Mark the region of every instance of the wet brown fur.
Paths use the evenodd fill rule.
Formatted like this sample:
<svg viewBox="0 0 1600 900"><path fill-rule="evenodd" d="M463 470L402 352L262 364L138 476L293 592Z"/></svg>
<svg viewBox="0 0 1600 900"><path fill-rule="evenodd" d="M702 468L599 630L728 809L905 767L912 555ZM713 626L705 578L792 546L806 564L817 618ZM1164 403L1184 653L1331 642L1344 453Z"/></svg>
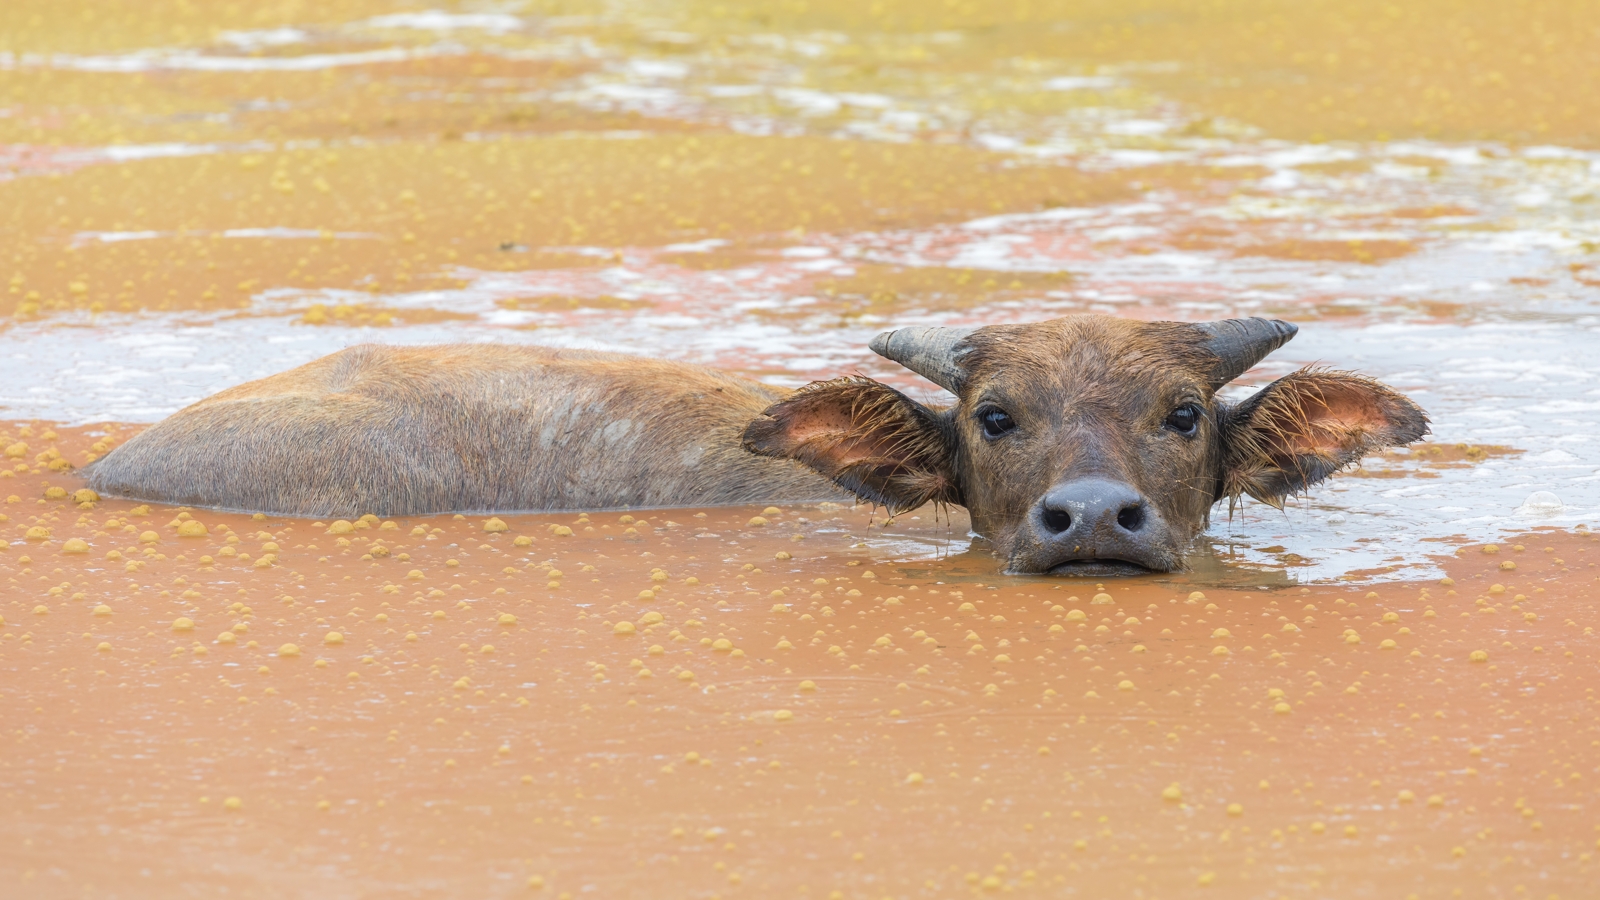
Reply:
<svg viewBox="0 0 1600 900"><path fill-rule="evenodd" d="M969 339L972 349L962 361L970 373L955 417L967 436L961 470L968 494L976 531L989 535L1014 558L1031 556L1024 512L1067 473L1077 477L1105 477L1130 484L1150 500L1159 514L1151 526L1168 532L1160 544L1170 549L1152 567L1178 568L1189 543L1205 526L1213 499L1219 444L1215 418L1204 417L1196 438L1182 438L1161 428L1168 413L1185 401L1209 404L1208 375L1216 359L1203 348L1203 335L1179 323L1149 323L1099 316L1078 316L1032 325L984 329ZM1020 427L997 442L982 439L977 413L990 402L1006 410Z"/></svg>
<svg viewBox="0 0 1600 900"><path fill-rule="evenodd" d="M405 347L364 345L345 350L284 373L222 391L147 429L87 469L91 486L102 494L168 503L307 516L402 515L446 512L624 508L847 499L846 493L794 461L757 457L739 448L746 423L790 392L695 366L616 354L500 345Z"/></svg>
<svg viewBox="0 0 1600 900"><path fill-rule="evenodd" d="M1415 441L1427 433L1427 418L1414 403L1369 378L1328 370L1303 368L1232 407L1213 396L1219 362L1202 330L1182 323L1146 323L1093 315L979 329L956 347L963 379L954 406L928 407L866 377L845 377L789 392L687 364L593 352L493 345L352 348L285 373L218 393L151 427L89 468L90 485L103 494L171 503L310 516L659 507L860 498L897 513L930 503L966 505L976 531L989 538L1015 571L1050 571L1063 553L1038 533L1032 511L1045 493L1066 479L1095 478L1129 485L1148 501L1137 564L1160 570L1177 569L1216 501L1249 495L1274 505L1380 448ZM1204 411L1193 437L1163 426L1173 409L1190 402ZM1018 427L995 440L984 437L980 416L989 405L1005 410Z"/></svg>
<svg viewBox="0 0 1600 900"><path fill-rule="evenodd" d="M1208 335L1188 324L1134 321L1093 315L979 329L956 348L964 377L954 407L928 408L877 382L850 378L814 384L765 412L746 432L746 447L754 452L798 459L865 499L899 512L932 500L966 505L975 531L989 538L1014 571L1049 571L1062 553L1035 533L1029 513L1051 487L1070 478L1103 478L1130 485L1150 502L1149 547L1141 548L1140 565L1159 570L1181 569L1187 547L1206 526L1213 503L1246 493L1280 508L1284 497L1324 479L1376 449L1415 441L1427 433L1427 418L1414 403L1369 378L1329 370L1304 368L1232 407L1213 396L1219 360L1207 347ZM1204 410L1195 436L1182 436L1163 426L1170 413L1188 402ZM984 438L980 415L990 405L1005 410L1017 424L1016 430L995 440Z"/></svg>

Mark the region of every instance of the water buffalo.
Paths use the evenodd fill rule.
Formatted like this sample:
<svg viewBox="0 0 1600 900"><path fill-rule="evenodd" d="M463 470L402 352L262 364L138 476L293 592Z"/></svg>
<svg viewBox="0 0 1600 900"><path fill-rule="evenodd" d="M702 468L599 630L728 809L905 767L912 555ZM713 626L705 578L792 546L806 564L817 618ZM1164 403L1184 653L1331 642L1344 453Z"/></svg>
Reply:
<svg viewBox="0 0 1600 900"><path fill-rule="evenodd" d="M1042 322L966 329L908 328L880 334L870 346L956 395L954 405L932 408L865 377L844 377L789 391L683 363L606 353L497 345L356 346L280 374L222 391L157 423L89 467L89 484L102 494L168 503L307 516L410 515L459 511L565 510L812 501L856 497L898 513L930 502L961 505L1014 573L1105 575L1178 569L1215 503L1248 495L1274 505L1380 448L1412 442L1429 432L1423 410L1393 390L1360 375L1309 367L1290 374L1236 405L1218 400L1216 392L1295 335L1295 325L1259 318L1190 324L1083 315Z"/></svg>

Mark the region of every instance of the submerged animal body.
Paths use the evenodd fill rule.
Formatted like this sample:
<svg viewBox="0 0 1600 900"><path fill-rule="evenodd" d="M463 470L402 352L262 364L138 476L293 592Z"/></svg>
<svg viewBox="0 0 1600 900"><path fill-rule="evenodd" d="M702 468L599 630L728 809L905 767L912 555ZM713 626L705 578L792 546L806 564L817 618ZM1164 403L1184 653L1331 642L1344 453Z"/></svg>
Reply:
<svg viewBox="0 0 1600 900"><path fill-rule="evenodd" d="M789 392L696 366L611 353L502 345L383 346L361 344L297 368L219 392L155 424L89 467L90 484L102 494L186 505L305 516L414 515L449 512L633 508L848 499L846 493L795 462L752 455L739 447L746 424Z"/></svg>
<svg viewBox="0 0 1600 900"><path fill-rule="evenodd" d="M872 348L950 391L956 403L933 408L869 378L847 377L786 391L691 365L605 353L494 345L351 348L291 371L224 391L176 413L92 464L89 483L102 494L179 504L313 516L635 508L861 498L898 513L930 502L966 506L974 526L1016 572L1098 576L1178 569L1215 503L1248 495L1275 505L1378 449L1419 440L1428 431L1424 412L1399 393L1360 375L1303 368L1234 405L1215 393L1294 335L1295 326L1259 318L1192 324L1075 316L1044 322L973 329L911 328L878 335Z"/></svg>

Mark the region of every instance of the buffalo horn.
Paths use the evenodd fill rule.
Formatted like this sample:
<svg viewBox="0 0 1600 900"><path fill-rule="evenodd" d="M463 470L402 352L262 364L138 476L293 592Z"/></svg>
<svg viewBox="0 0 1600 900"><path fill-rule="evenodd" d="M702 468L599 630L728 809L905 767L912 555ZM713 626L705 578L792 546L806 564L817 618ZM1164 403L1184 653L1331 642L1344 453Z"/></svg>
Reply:
<svg viewBox="0 0 1600 900"><path fill-rule="evenodd" d="M906 367L952 393L957 393L966 376L957 359L955 347L976 329L923 326L903 328L877 334L868 345L875 352Z"/></svg>
<svg viewBox="0 0 1600 900"><path fill-rule="evenodd" d="M1251 318L1222 320L1196 325L1198 329L1210 337L1204 345L1218 358L1212 376L1212 389L1220 388L1250 369L1269 354L1291 340L1298 331L1298 327L1285 321Z"/></svg>

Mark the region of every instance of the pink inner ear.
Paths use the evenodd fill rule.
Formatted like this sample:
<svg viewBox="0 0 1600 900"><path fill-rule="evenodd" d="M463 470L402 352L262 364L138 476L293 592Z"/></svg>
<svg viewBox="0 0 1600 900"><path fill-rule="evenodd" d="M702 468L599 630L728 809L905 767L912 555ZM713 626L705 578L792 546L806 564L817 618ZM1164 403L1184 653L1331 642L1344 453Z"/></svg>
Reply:
<svg viewBox="0 0 1600 900"><path fill-rule="evenodd" d="M1230 431L1224 489L1231 498L1245 493L1277 506L1281 498L1318 482L1375 450L1418 440L1428 432L1427 416L1413 402L1376 381L1349 373L1304 369L1279 380L1240 407L1245 419Z"/></svg>
<svg viewBox="0 0 1600 900"><path fill-rule="evenodd" d="M839 477L848 469L864 465L877 472L878 477L890 477L929 464L929 431L916 415L913 404L891 389L870 381L843 379L810 387L767 410L765 426L759 421L751 426L757 434L756 442L763 452L799 460L830 477Z"/></svg>
<svg viewBox="0 0 1600 900"><path fill-rule="evenodd" d="M888 506L893 511L915 508L930 500L960 502L948 476L948 455L942 434L931 414L889 387L863 378L845 378L811 385L771 407L745 429L744 447L757 454L796 460L862 498Z"/></svg>
<svg viewBox="0 0 1600 900"><path fill-rule="evenodd" d="M795 423L790 432L796 446L813 460L837 470L864 463L876 466L887 466L886 474L909 465L912 448L896 437L898 430L895 422L875 421L866 416L853 417L835 410L830 410L812 415L804 415Z"/></svg>
<svg viewBox="0 0 1600 900"><path fill-rule="evenodd" d="M858 418L850 408L832 403L819 403L786 412L782 417L786 442L791 449L790 454L828 472L835 472L856 463L883 455L881 445L883 428Z"/></svg>
<svg viewBox="0 0 1600 900"><path fill-rule="evenodd" d="M783 414L784 428L789 442L796 446L829 439L840 440L851 430L852 422L848 412L835 406L819 404Z"/></svg>
<svg viewBox="0 0 1600 900"><path fill-rule="evenodd" d="M1311 456L1344 465L1377 448L1415 440L1426 432L1426 419L1410 401L1381 384L1364 377L1332 372L1301 370L1278 383L1252 420L1278 465L1288 464L1296 457Z"/></svg>
<svg viewBox="0 0 1600 900"><path fill-rule="evenodd" d="M1388 429L1390 422L1372 393L1354 387L1335 383L1315 385L1301 393L1300 414L1303 419L1303 428L1295 441L1303 452L1336 455L1350 451L1370 437Z"/></svg>

